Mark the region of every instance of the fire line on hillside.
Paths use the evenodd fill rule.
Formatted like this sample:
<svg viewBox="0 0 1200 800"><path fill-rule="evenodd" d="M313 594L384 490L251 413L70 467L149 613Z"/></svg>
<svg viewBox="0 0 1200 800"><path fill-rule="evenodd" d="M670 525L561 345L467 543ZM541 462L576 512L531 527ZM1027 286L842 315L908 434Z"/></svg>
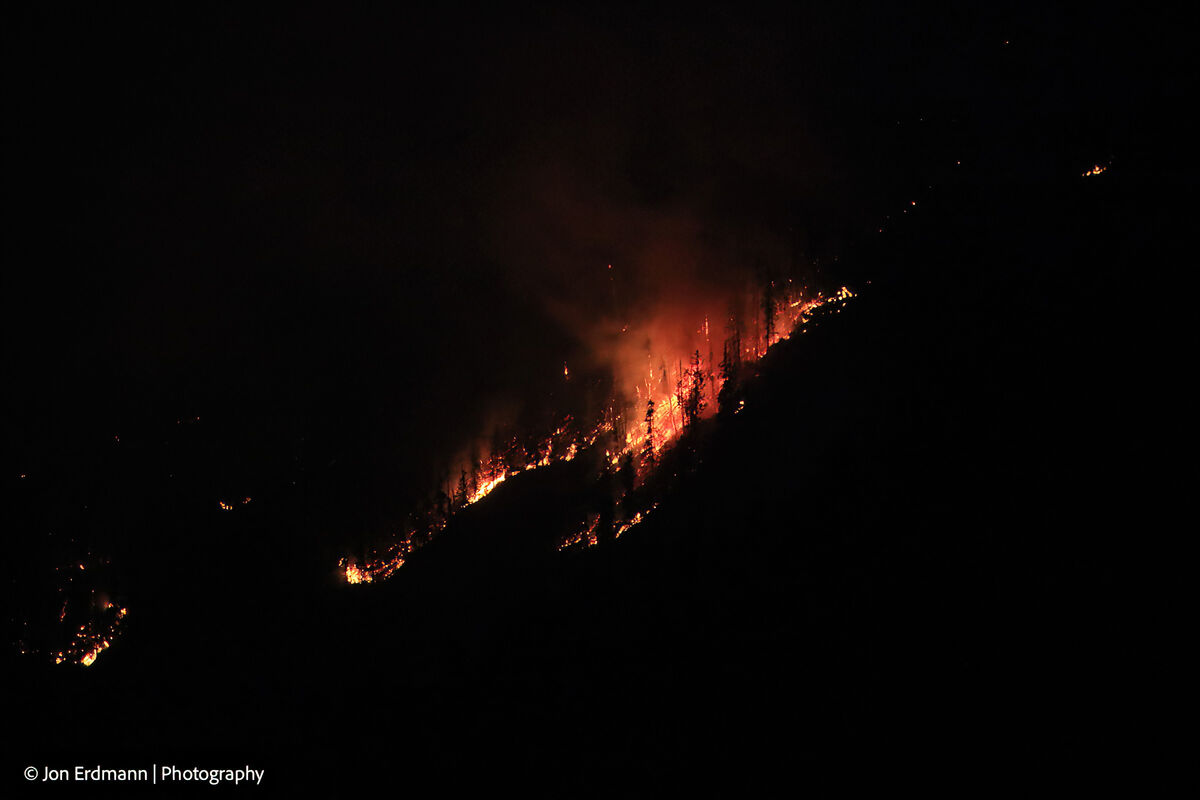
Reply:
<svg viewBox="0 0 1200 800"><path fill-rule="evenodd" d="M773 345L803 331L819 309L838 311L855 294L844 285L831 295L806 296L789 281L783 285L768 284L750 327L738 314L729 314L720 360L715 359L709 317L705 317L695 331L688 352L646 353L641 373L615 377L617 386L597 419L586 422L567 414L556 428L529 447L513 436L507 444L462 468L457 486L443 492L401 537L361 559L349 555L339 560L338 571L348 584L374 583L391 577L414 551L445 529L454 513L483 499L503 483L519 474L577 458L580 454L603 448L602 470L631 470L632 483L641 484L651 477L663 457L693 423L714 414L724 391L737 385L745 367L761 359ZM600 543L600 514L589 514L580 529L560 539L558 550ZM645 520L658 503L653 501L610 522L614 540ZM563 365L564 380L572 380L569 365Z"/></svg>

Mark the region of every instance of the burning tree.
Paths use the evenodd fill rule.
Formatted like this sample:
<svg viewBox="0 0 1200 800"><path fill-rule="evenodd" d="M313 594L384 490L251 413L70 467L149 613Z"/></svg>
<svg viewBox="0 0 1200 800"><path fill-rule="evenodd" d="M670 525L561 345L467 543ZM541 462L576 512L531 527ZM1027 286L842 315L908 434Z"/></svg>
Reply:
<svg viewBox="0 0 1200 800"><path fill-rule="evenodd" d="M654 440L654 426L655 404L652 398L647 400L647 407L645 417L645 438L643 446L643 460L648 465L653 463L655 459Z"/></svg>
<svg viewBox="0 0 1200 800"><path fill-rule="evenodd" d="M470 494L469 485L466 470L464 467L460 473L460 477L453 498L453 506L455 510L461 509L467 505Z"/></svg>

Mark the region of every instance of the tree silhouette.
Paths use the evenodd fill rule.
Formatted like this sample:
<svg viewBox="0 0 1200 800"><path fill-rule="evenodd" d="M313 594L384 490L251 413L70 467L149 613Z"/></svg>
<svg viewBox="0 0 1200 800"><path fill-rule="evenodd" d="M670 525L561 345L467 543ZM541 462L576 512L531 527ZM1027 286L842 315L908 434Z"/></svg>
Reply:
<svg viewBox="0 0 1200 800"><path fill-rule="evenodd" d="M698 421L705 406L704 391L706 376L703 369L699 350L696 350L693 355L691 365L688 374L689 383L683 405L685 427L693 425Z"/></svg>
<svg viewBox="0 0 1200 800"><path fill-rule="evenodd" d="M468 480L465 467L461 471L457 487L454 494L452 506L456 511L466 506L469 495Z"/></svg>
<svg viewBox="0 0 1200 800"><path fill-rule="evenodd" d="M731 352L731 343L728 339L725 344L723 358L720 366L721 384L717 399L719 411L725 412L730 408L732 398L735 391L738 374L738 368L736 358Z"/></svg>
<svg viewBox="0 0 1200 800"><path fill-rule="evenodd" d="M632 517L634 506L634 487L636 476L632 454L627 452L622 458L618 474L618 483L621 493L621 512L624 519L628 520Z"/></svg>
<svg viewBox="0 0 1200 800"><path fill-rule="evenodd" d="M653 463L655 459L654 440L654 419L655 405L652 398L647 400L647 408L645 416L645 427L646 435L643 447L643 457L646 463Z"/></svg>

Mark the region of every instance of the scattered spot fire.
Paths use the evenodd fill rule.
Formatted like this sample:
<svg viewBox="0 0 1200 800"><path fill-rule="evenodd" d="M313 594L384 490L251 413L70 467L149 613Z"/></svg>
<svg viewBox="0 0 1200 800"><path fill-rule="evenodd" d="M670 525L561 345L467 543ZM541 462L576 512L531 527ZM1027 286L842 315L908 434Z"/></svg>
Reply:
<svg viewBox="0 0 1200 800"><path fill-rule="evenodd" d="M22 654L44 655L57 664L92 665L103 651L111 647L119 636L128 611L126 607L110 599L107 593L89 584L96 578L89 573L105 573L104 568L111 563L108 558L98 559L89 554L85 560L54 568L57 578L56 594L62 598L53 622L41 631L41 645L31 644L23 638L18 644L18 649ZM78 572L86 572L90 575L79 576ZM87 584L78 582L90 578Z"/></svg>
<svg viewBox="0 0 1200 800"><path fill-rule="evenodd" d="M597 545L599 541L597 530L600 520L600 514L591 514L586 523L575 533L565 538L558 546L559 551L572 547L589 547Z"/></svg>

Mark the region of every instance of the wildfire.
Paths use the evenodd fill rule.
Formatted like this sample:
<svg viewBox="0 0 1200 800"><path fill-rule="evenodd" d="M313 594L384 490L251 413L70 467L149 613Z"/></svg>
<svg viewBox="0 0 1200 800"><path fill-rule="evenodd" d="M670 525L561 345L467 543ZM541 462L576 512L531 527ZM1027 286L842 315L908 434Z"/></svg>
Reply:
<svg viewBox="0 0 1200 800"><path fill-rule="evenodd" d="M85 666L93 664L101 653L112 645L119 635L129 609L110 601L107 593L87 586L104 576L104 566L111 564L111 557L99 557L88 551L83 560L55 566L58 593L57 612L52 618L56 623L53 638L38 645L32 645L23 639L18 642L20 653L28 655L45 655L56 664L75 663Z"/></svg>
<svg viewBox="0 0 1200 800"><path fill-rule="evenodd" d="M404 564L407 556L417 547L418 532L414 530L409 532L398 541L392 543L381 553L376 553L360 562L354 557L344 557L339 562L339 570L348 584L362 584L385 580ZM431 528L438 529L445 525L444 521L432 521ZM426 537L432 536L432 531L426 531Z"/></svg>
<svg viewBox="0 0 1200 800"><path fill-rule="evenodd" d="M110 646L108 640L103 640L90 651L83 656L80 663L84 666L90 666L96 659L99 654Z"/></svg>
<svg viewBox="0 0 1200 800"><path fill-rule="evenodd" d="M1108 167L1107 165L1096 164L1088 170L1081 174L1083 177L1087 177L1099 175L1107 171Z"/></svg>
<svg viewBox="0 0 1200 800"><path fill-rule="evenodd" d="M348 584L372 583L376 580L385 580L404 564L405 560L404 556L396 552L389 551L381 556L367 560L360 565L355 558L343 558L339 563L339 567L342 571Z"/></svg>
<svg viewBox="0 0 1200 800"><path fill-rule="evenodd" d="M658 507L656 502L648 510L635 513L631 519L620 524L616 529L614 533L614 538L618 538L625 533L645 520L654 509Z"/></svg>
<svg viewBox="0 0 1200 800"><path fill-rule="evenodd" d="M117 608L113 603L106 603L101 611L113 611L111 618L106 622L99 618L93 618L78 627L66 649L53 654L56 664L71 662L79 663L83 666L91 666L102 652L110 647L117 636L121 625L128 612L125 607Z"/></svg>
<svg viewBox="0 0 1200 800"><path fill-rule="evenodd" d="M380 551L371 552L366 558L346 557L339 561L339 571L348 584L365 584L387 579L403 565L411 553L446 527L451 516L486 497L512 476L561 462L568 462L602 443L605 469L616 468L627 460L634 465L636 480L645 481L663 455L695 421L714 415L727 382L736 382L745 366L759 360L771 347L804 330L818 310L829 308L835 312L856 295L844 286L829 296L819 292L809 297L789 281L782 285L770 284L763 299L765 330L760 330L756 319L753 335L739 319L730 319L731 336L726 340L720 361L714 356L709 316L702 316L693 329L694 344L687 353L645 353L646 362L623 388L618 380L618 393L597 420L586 426L568 414L557 427L528 450L514 438L494 452L463 467L456 486L447 489L410 531ZM559 549L596 546L600 541L599 514L590 514L580 528L560 541ZM656 504L612 523L612 538L617 538L643 521ZM563 364L563 379L571 379L569 368ZM737 402L734 413L744 409L744 401Z"/></svg>
<svg viewBox="0 0 1200 800"><path fill-rule="evenodd" d="M591 514L586 522L578 531L562 540L558 547L560 551L573 547L590 547L595 546L600 542L597 530L601 516L597 514Z"/></svg>

